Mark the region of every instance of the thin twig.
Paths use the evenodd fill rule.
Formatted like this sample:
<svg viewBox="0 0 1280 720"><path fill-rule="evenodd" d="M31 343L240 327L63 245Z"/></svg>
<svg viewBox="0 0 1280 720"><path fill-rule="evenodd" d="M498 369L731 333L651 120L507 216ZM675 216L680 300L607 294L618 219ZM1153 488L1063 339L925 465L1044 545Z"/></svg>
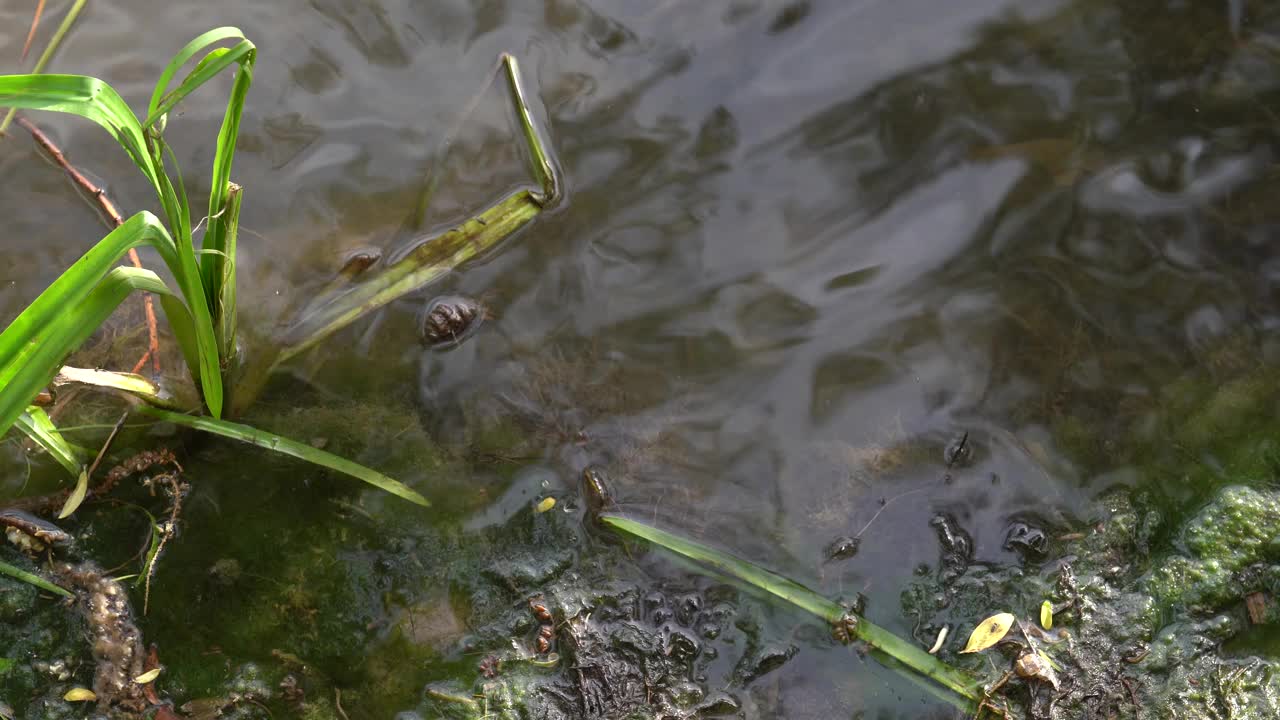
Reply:
<svg viewBox="0 0 1280 720"><path fill-rule="evenodd" d="M86 477L92 477L121 428L129 413L125 412L120 417L113 427L94 460L86 472Z"/></svg>
<svg viewBox="0 0 1280 720"><path fill-rule="evenodd" d="M25 61L30 48L36 33L45 4L45 0L37 0L37 4L31 25L23 46L20 58L21 61Z"/></svg>
<svg viewBox="0 0 1280 720"><path fill-rule="evenodd" d="M71 179L75 185L92 199L114 227L122 226L124 220L114 204L106 194L105 190L99 187L68 161L63 153L51 139L35 125L24 117L18 116L14 121L30 133L33 139ZM144 310L148 331L148 349L134 366L132 372L138 373L150 358L155 373L160 373L158 329L152 294L143 294ZM142 265L135 248L130 248L128 252L130 262L136 268L142 269Z"/></svg>
<svg viewBox="0 0 1280 720"><path fill-rule="evenodd" d="M903 492L886 500L872 517L853 537L860 538L888 506L895 501L901 498L911 494L923 491L928 488L922 487Z"/></svg>
<svg viewBox="0 0 1280 720"><path fill-rule="evenodd" d="M341 704L341 695L340 688L334 687L335 695L335 708L337 712L343 720L349 720L349 719Z"/></svg>
<svg viewBox="0 0 1280 720"><path fill-rule="evenodd" d="M48 44L33 68L31 74L38 74L42 73L83 8L87 0L75 0L68 13L55 31ZM7 132L10 123L14 120L16 108L10 107L4 118L0 123L0 136L4 136Z"/></svg>
<svg viewBox="0 0 1280 720"><path fill-rule="evenodd" d="M172 501L168 520L158 527L159 538L154 551L151 555L145 569L144 596L144 615L148 614L151 584L160 555L168 541L176 534L183 497L188 488L187 484L179 480L174 473L165 473L152 478L147 481L151 486L153 491L156 485L163 483L167 484Z"/></svg>

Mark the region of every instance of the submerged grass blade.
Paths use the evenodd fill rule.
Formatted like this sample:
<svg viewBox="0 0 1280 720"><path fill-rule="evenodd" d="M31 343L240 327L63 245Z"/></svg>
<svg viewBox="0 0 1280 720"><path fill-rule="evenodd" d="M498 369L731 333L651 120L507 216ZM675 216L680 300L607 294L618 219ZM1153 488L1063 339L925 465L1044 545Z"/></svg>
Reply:
<svg viewBox="0 0 1280 720"><path fill-rule="evenodd" d="M37 406L29 406L19 417L16 423L17 427L40 446L75 478L82 470L84 465L83 451L67 442L44 410Z"/></svg>
<svg viewBox="0 0 1280 720"><path fill-rule="evenodd" d="M600 522L619 531L644 539L782 599L830 623L839 621L848 611L804 586L729 554L655 527L618 515L605 513L599 516ZM966 673L946 664L907 641L859 616L856 636L873 648L883 652L912 670L933 680L971 703L981 699L980 683Z"/></svg>
<svg viewBox="0 0 1280 720"><path fill-rule="evenodd" d="M283 347L275 362L284 362L371 311L437 279L469 260L489 250L530 222L543 209L529 190L523 190L512 194L496 205L439 236L423 242L400 261L315 309L304 311L283 338Z"/></svg>
<svg viewBox="0 0 1280 720"><path fill-rule="evenodd" d="M531 161L532 171L540 191L519 190L457 227L419 244L409 255L377 275L364 280L353 290L345 291L333 298L321 298L302 313L286 333L276 363L284 362L367 313L435 280L465 262L485 252L529 223L545 208L560 202L563 185L558 167L546 149L526 101L517 60L505 52L501 57L501 67L505 70L512 102Z"/></svg>
<svg viewBox="0 0 1280 720"><path fill-rule="evenodd" d="M144 412L165 421L265 448L352 476L392 494L425 507L430 504L425 498L402 483L366 467L308 445L241 424L171 412L143 405L139 408Z"/></svg>
<svg viewBox="0 0 1280 720"><path fill-rule="evenodd" d="M502 62L507 74L508 82L517 116L530 156L532 173L537 180L542 191L539 201L543 206L552 206L561 199L561 186L558 169L545 149L536 125L533 120L523 91L517 59L513 56L505 52L502 56Z"/></svg>
<svg viewBox="0 0 1280 720"><path fill-rule="evenodd" d="M36 575L0 561L0 574L4 574L49 592L69 598L75 597L71 592Z"/></svg>

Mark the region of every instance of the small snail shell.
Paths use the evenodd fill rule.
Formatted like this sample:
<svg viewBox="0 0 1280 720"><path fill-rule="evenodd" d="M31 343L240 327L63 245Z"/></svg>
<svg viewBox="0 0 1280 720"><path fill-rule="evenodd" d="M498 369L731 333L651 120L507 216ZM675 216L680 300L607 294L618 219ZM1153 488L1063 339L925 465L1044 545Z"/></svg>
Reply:
<svg viewBox="0 0 1280 720"><path fill-rule="evenodd" d="M426 345L437 347L449 347L457 344L468 337L481 325L486 313L480 303L472 299L460 296L442 296L432 300L426 307L421 326L422 339Z"/></svg>

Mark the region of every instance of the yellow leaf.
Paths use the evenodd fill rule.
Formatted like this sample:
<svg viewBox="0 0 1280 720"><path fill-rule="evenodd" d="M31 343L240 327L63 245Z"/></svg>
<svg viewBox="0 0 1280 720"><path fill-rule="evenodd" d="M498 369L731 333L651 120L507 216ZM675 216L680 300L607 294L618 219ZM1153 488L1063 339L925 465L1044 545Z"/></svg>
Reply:
<svg viewBox="0 0 1280 720"><path fill-rule="evenodd" d="M553 497L547 497L538 503L535 509L539 513L543 513L548 511L555 507L556 503L556 499Z"/></svg>
<svg viewBox="0 0 1280 720"><path fill-rule="evenodd" d="M1053 605L1049 600L1045 600L1042 604L1040 611L1040 623L1045 630L1049 630L1052 629L1053 619Z"/></svg>
<svg viewBox="0 0 1280 720"><path fill-rule="evenodd" d="M1010 613L1000 613L984 620L975 628L961 653L969 653L978 652L991 647L1004 638L1015 621L1015 616Z"/></svg>
<svg viewBox="0 0 1280 720"><path fill-rule="evenodd" d="M83 501L87 492L88 482L88 477L87 470L82 468L76 485L73 491L66 501L61 511L58 516L59 519L63 519L71 515L80 505Z"/></svg>
<svg viewBox="0 0 1280 720"><path fill-rule="evenodd" d="M137 684L144 685L153 681L157 678L161 671L161 667L157 667L145 672L133 679L133 682Z"/></svg>
<svg viewBox="0 0 1280 720"><path fill-rule="evenodd" d="M97 699L95 693L91 690L81 687L76 687L67 691L64 696L64 700L69 702L88 701L92 701Z"/></svg>

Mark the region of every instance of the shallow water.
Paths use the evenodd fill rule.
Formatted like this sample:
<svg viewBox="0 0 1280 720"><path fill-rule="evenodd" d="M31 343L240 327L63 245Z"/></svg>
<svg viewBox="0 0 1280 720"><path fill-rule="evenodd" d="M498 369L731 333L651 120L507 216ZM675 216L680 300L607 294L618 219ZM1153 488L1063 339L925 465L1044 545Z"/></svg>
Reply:
<svg viewBox="0 0 1280 720"><path fill-rule="evenodd" d="M1173 473L1150 471L1180 451L1161 437L1178 384L1205 386L1278 357L1275 235L1280 84L1280 11L1261 2L931 2L924 0L841 2L243 2L199 3L94 2L51 69L100 75L139 108L168 55L204 28L235 23L261 48L233 176L247 189L240 270L247 325L264 336L294 302L328 283L351 251L374 246L391 257L429 229L448 226L525 180L500 86L493 86L456 135L459 112L490 79L499 52L515 52L568 183L566 203L485 258L329 340L268 391L268 403L410 402L436 437L463 442L475 417L501 407L540 431L536 457L453 478L423 470L405 479L445 509L412 522L478 528L506 515L512 487L570 490L584 464L611 464L626 509L717 543L833 594L865 593L871 619L910 636L897 594L919 566L939 562L929 517L947 511L975 538L978 558L1012 563L1004 532L1018 518L1059 527L1082 519L1093 496L1114 484L1138 485L1179 514L1205 493ZM0 290L0 312L9 317L103 231L96 217L19 131L0 148L8 270ZM776 706L789 717L916 716L927 697L890 679L837 693L842 674L869 666L842 649L811 640L776 675ZM44 114L37 119L128 210L150 206L147 191L103 132L81 121ZM414 328L425 301L445 291L483 297L495 316L457 351L423 352ZM201 197L227 82L188 101L168 130L193 197ZM232 471L216 450L191 472L241 488L303 472L245 452ZM333 518L263 489L284 536ZM31 8L11 4L0 12L0 58L17 58ZM822 562L832 538L862 533L858 554L840 563ZM429 168L443 178L422 228L412 220ZM648 566L657 578L684 573L655 559ZM158 621L162 646L176 642L176 627ZM949 464L948 448L964 439L967 453ZM199 544L197 511L184 543Z"/></svg>

